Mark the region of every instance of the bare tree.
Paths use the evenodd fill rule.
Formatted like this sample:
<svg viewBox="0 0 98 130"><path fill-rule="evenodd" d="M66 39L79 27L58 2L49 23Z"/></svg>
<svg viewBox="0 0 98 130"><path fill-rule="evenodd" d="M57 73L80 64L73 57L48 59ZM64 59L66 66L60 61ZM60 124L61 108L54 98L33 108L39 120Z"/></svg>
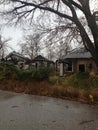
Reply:
<svg viewBox="0 0 98 130"><path fill-rule="evenodd" d="M91 52L92 55L94 60L95 60L96 65L98 66L98 26L97 26L95 17L94 13L91 9L91 3L92 5L94 1L95 3L95 0L89 1L91 0L36 0L38 1L34 0L9 0L9 2L11 2L15 5L11 6L11 7L9 12L13 14L13 18L15 19L15 18L19 20L22 18L30 18L34 17L34 14L38 12L36 11L40 11L42 15L43 13L45 16L46 12L50 12L51 13L56 14L57 17L61 18L70 23L73 23L76 28L77 26L78 33L79 33L83 43L86 49ZM84 27L80 19L80 15L83 17L86 23L87 28ZM8 5L8 0L2 0L3 4L5 2L7 2ZM89 34L87 29L91 30L90 31L90 36ZM79 11L80 13L80 14L78 13Z"/></svg>
<svg viewBox="0 0 98 130"><path fill-rule="evenodd" d="M9 39L8 39L4 40L6 39L2 40L2 36L0 34L0 59L3 60L6 55L8 51L8 49L11 49L9 45L8 46L8 42L11 40Z"/></svg>
<svg viewBox="0 0 98 130"><path fill-rule="evenodd" d="M50 58L55 59L53 58L57 59L61 58L67 54L70 50L72 50L73 46L74 48L78 47L83 46L82 41L80 37L79 33L76 26L73 25L75 24L70 23L66 23L60 19L58 19L53 23L54 25L52 28L51 23L46 23L48 24L44 23L42 25L42 20L40 24L38 23L39 24L34 26L36 27L38 28L36 29L42 32L42 43L44 43L44 48L46 48L47 55L50 60ZM34 30L34 27L33 28L32 30ZM84 25L85 27L85 22ZM56 22L56 26L55 24Z"/></svg>
<svg viewBox="0 0 98 130"><path fill-rule="evenodd" d="M39 54L40 50L40 42L39 44L40 39L38 38L40 38L39 34L35 34L33 35L29 35L25 36L23 43L20 44L20 48L21 54L22 54L29 57L31 59L32 59Z"/></svg>
<svg viewBox="0 0 98 130"><path fill-rule="evenodd" d="M49 22L52 20L49 18L48 17L48 21L44 21L44 23L40 18L40 23L34 23L33 21L33 25L30 26L29 30L34 30L34 32L41 32L40 35L41 39L40 43L41 41L41 49L45 49L46 47L46 54L48 58L52 60L52 59L56 59L61 58L61 57L66 55L69 50L71 50L73 46L76 47L81 45L82 47L83 43L82 45L82 40L80 39L79 32L78 33L76 26L75 28L74 24L68 23L61 20L63 19L56 19L56 20L52 22L54 23ZM28 32L28 29L27 30Z"/></svg>

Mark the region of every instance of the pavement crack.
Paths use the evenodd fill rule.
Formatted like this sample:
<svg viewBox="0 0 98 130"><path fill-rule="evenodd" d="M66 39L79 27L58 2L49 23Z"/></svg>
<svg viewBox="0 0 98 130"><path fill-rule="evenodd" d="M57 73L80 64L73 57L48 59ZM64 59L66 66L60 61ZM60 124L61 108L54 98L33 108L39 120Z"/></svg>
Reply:
<svg viewBox="0 0 98 130"><path fill-rule="evenodd" d="M81 125L88 123L93 122L94 122L94 120L90 120L86 121L83 121L78 124Z"/></svg>
<svg viewBox="0 0 98 130"><path fill-rule="evenodd" d="M14 105L16 106L11 106L12 108L16 108L20 106L18 106Z"/></svg>
<svg viewBox="0 0 98 130"><path fill-rule="evenodd" d="M57 121L54 120L51 122L55 123Z"/></svg>
<svg viewBox="0 0 98 130"><path fill-rule="evenodd" d="M15 120L10 120L12 122Z"/></svg>

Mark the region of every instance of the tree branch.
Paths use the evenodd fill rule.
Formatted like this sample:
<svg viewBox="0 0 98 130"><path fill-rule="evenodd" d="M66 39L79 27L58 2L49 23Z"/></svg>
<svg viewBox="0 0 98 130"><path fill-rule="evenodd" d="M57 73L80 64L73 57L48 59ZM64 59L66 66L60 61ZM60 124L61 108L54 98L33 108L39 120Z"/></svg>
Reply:
<svg viewBox="0 0 98 130"><path fill-rule="evenodd" d="M45 10L56 14L61 17L66 18L72 21L74 21L74 19L72 17L65 14L61 13L58 11L49 7L40 6L42 5L46 3L46 2L50 2L52 0L48 0L42 3L37 5L37 4L26 2L19 0L10 0L12 1L20 3L25 5L26 6L30 6L35 7L35 9ZM14 10L15 12L15 9Z"/></svg>

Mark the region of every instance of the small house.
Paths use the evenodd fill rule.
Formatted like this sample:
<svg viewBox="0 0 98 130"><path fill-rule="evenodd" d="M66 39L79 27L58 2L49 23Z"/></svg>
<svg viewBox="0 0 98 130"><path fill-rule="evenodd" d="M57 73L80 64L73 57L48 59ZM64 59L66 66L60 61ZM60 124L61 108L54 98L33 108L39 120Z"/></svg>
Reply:
<svg viewBox="0 0 98 130"><path fill-rule="evenodd" d="M19 69L28 69L29 67L29 59L14 51L10 53L5 57L5 61L11 63L12 63Z"/></svg>
<svg viewBox="0 0 98 130"><path fill-rule="evenodd" d="M84 72L88 72L92 70L96 73L98 73L98 69L93 59L91 54L84 48L78 48L73 50L63 58L59 60L60 68L60 75L63 76L65 74L69 73Z"/></svg>
<svg viewBox="0 0 98 130"><path fill-rule="evenodd" d="M25 69L23 70L32 69L45 68L46 67L54 69L54 62L49 60L46 58L40 55L39 55L32 60L29 59L14 51L10 53L9 52L9 56L8 54L4 59L5 62L6 60L6 62L14 64L18 69Z"/></svg>
<svg viewBox="0 0 98 130"><path fill-rule="evenodd" d="M47 68L52 68L53 70L54 66L54 62L49 60L46 58L40 55L38 55L38 56L34 58L31 62L31 68L36 68L34 69L49 67Z"/></svg>

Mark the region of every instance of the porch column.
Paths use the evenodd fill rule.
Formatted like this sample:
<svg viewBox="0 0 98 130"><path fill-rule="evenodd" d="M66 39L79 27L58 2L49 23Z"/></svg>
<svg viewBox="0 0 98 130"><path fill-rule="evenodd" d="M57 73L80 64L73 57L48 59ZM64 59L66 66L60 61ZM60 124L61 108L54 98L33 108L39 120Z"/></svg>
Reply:
<svg viewBox="0 0 98 130"><path fill-rule="evenodd" d="M72 61L72 72L74 72L74 66Z"/></svg>
<svg viewBox="0 0 98 130"><path fill-rule="evenodd" d="M60 76L63 76L63 63L60 63Z"/></svg>

